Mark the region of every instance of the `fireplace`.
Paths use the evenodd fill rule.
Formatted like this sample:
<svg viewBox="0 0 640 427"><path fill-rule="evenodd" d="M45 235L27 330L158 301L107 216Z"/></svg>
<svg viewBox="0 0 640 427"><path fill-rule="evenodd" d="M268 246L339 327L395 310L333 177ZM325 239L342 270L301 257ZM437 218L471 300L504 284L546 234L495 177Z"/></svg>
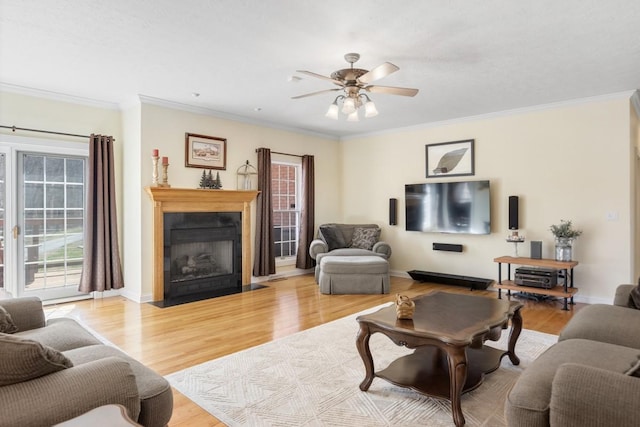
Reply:
<svg viewBox="0 0 640 427"><path fill-rule="evenodd" d="M250 203L258 195L257 191L186 189L166 187L145 187L153 203L153 304L160 306L168 306L242 291L251 285L251 214Z"/></svg>
<svg viewBox="0 0 640 427"><path fill-rule="evenodd" d="M235 293L242 291L242 265L241 212L220 213L216 212L199 213L164 213L164 305L171 305Z"/></svg>

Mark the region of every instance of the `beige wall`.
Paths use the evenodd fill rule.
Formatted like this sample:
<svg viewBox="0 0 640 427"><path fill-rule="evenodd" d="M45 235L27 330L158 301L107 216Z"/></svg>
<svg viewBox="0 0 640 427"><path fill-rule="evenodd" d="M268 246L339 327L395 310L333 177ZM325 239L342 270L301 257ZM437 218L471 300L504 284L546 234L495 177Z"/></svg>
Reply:
<svg viewBox="0 0 640 427"><path fill-rule="evenodd" d="M236 188L235 170L247 160L255 164L255 149L259 147L295 154L313 154L316 162L316 224L335 221L380 223L383 228L383 238L393 245L391 268L397 275L415 269L497 278L497 267L492 261L494 257L514 254L513 244L507 243L507 196L519 195L521 203L521 232L528 240L520 249L520 255L529 256L529 240L543 240L543 256L552 258L553 244L549 226L563 219L572 219L584 232L574 247L574 256L580 263L575 272L578 297L588 301L610 301L616 284L635 281L640 271L636 248L640 245L639 231L634 213L639 210L639 165L633 147L640 147L640 125L637 115L630 113L628 97L595 100L533 111L409 129L337 142L329 139L219 118L200 112L191 112L165 106L143 103L122 109L79 104L0 91L0 124L84 134L94 132L115 135L120 227L127 297L140 301L149 300L151 293L151 203L143 189L151 183L151 149L158 148L161 154L170 158L169 180L173 187L197 188L202 170L184 167L184 132L190 132L228 138L227 170L220 173L224 189ZM404 231L404 184L426 182L424 175L424 144L465 139L476 140L476 173L471 179L490 179L492 187L492 234L487 236L445 235ZM461 243L466 247L462 254L431 251L432 242ZM388 226L388 200L391 196L399 199L399 225Z"/></svg>
<svg viewBox="0 0 640 427"><path fill-rule="evenodd" d="M414 269L497 279L497 265L492 261L495 257L514 254L514 245L505 241L508 231L508 195L520 195L520 228L528 241L519 248L519 256L529 256L529 240L543 240L543 258L553 258L553 237L548 230L550 225L568 218L585 232L574 245L574 258L581 263L575 270L575 283L583 300L610 301L616 285L631 281L634 267L630 255L634 241L630 236L632 214L629 127L629 97L602 100L448 124L347 140L343 144L344 177L344 217L347 222L377 222L383 226L382 237L392 244L391 270L401 274ZM459 140L475 138L475 176L467 178L475 180L491 180L492 234L483 236L409 232L404 230L404 184L425 182L425 144ZM399 198L399 224L388 226L388 198ZM431 250L433 242L464 244L464 253L439 252ZM468 177L434 179L430 181L463 180Z"/></svg>
<svg viewBox="0 0 640 427"><path fill-rule="evenodd" d="M315 156L317 200L316 209L316 224L340 220L342 211L340 154L339 143L335 140L217 118L205 113L191 112L141 102L121 109L106 105L87 105L72 99L68 102L3 91L0 94L0 124L81 134L99 133L113 135L116 139L116 172L120 238L125 280L123 295L137 301L149 300L151 296L151 203L143 189L151 183L151 150L158 147L161 156L170 156L169 181L173 187L197 188L202 169L184 167L184 132L197 133L228 138L227 169L220 174L224 189L236 189L236 170L247 160L256 165L255 149L261 147L293 154L310 154ZM75 138L45 135L47 139L79 141ZM0 133L13 134L10 130L0 128ZM44 137L43 135L22 133L34 137ZM285 271L291 268L278 268Z"/></svg>
<svg viewBox="0 0 640 427"><path fill-rule="evenodd" d="M133 170L127 170L127 183L131 182L133 191L151 184L151 153L154 148L160 149L160 156L169 156L169 182L172 187L185 188L198 188L202 169L184 167L185 143L185 132L215 136L227 139L227 169L219 172L224 189L237 189L236 170L248 160L255 166L257 161L256 148L265 147L275 151L300 155L306 154L313 155L315 159L316 209L316 224L338 220L342 212L341 199L341 174L339 159L340 154L339 143L329 139L228 120L202 113L185 111L152 104L143 103L141 107L141 144L139 148L141 163L141 177ZM143 193L141 209L141 249L140 258L142 284L140 297L146 299L151 295L152 259L152 204L147 195ZM255 220L255 201L252 210L252 225ZM133 184L137 178L137 185Z"/></svg>
<svg viewBox="0 0 640 427"><path fill-rule="evenodd" d="M101 134L114 136L116 140L114 155L116 167L116 178L118 191L122 186L121 172L124 143L120 111L114 107L84 105L77 102L65 102L8 92L0 92L0 124L10 126L84 135ZM20 131L12 132L11 130L1 128L0 133L4 134L78 142L88 142L88 140L72 137ZM120 197L118 201L119 212L122 213L122 202Z"/></svg>

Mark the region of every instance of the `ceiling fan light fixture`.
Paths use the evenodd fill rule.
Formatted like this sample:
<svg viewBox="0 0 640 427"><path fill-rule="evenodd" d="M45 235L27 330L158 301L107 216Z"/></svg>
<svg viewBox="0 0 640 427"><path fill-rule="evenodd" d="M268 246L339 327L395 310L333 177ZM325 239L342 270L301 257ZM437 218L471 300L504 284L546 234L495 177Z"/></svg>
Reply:
<svg viewBox="0 0 640 427"><path fill-rule="evenodd" d="M342 113L349 115L356 111L356 107L355 100L350 97L346 97L348 98L344 99L342 109Z"/></svg>
<svg viewBox="0 0 640 427"><path fill-rule="evenodd" d="M370 70L354 68L354 63L359 60L360 55L356 53L347 53L344 57L351 67L334 71L329 77L309 71L301 70L296 71L309 76L328 81L339 87L292 97L293 100L335 91L343 90L343 95L338 96L330 106L325 116L332 119L337 120L340 112L348 116L347 121L359 121L358 110L364 106L364 118L376 117L379 113L373 101L365 94L360 92L380 93L412 97L418 93L418 89L373 85L372 83L399 70L396 65L386 62Z"/></svg>
<svg viewBox="0 0 640 427"><path fill-rule="evenodd" d="M329 107L325 115L327 117L336 120L338 120L339 116L339 108L337 103L338 99L337 97L336 99Z"/></svg>
<svg viewBox="0 0 640 427"><path fill-rule="evenodd" d="M365 97L366 101L364 104L365 110L365 117L368 118L374 117L378 115L379 113L374 103L368 96L364 95L363 96Z"/></svg>
<svg viewBox="0 0 640 427"><path fill-rule="evenodd" d="M352 122L357 122L359 121L358 112L359 111L355 110L354 111L347 115L347 121Z"/></svg>

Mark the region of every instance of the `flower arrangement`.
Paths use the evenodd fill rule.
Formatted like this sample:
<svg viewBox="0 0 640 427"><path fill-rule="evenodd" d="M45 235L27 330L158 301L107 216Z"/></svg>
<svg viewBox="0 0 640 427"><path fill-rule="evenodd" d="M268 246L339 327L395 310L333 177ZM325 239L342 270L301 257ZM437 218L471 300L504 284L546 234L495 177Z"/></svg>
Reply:
<svg viewBox="0 0 640 427"><path fill-rule="evenodd" d="M571 239L576 238L582 234L582 230L574 229L571 220L561 220L561 223L557 225L551 225L550 230L556 238L569 238Z"/></svg>

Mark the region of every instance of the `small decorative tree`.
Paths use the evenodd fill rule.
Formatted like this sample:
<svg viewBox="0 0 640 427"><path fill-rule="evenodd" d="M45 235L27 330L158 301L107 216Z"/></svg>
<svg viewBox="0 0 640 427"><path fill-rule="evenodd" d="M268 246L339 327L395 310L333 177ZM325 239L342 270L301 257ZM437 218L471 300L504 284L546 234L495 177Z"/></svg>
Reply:
<svg viewBox="0 0 640 427"><path fill-rule="evenodd" d="M219 172L217 172L216 175L216 177L212 184L212 188L214 189L218 189L222 188L221 180L220 179Z"/></svg>
<svg viewBox="0 0 640 427"><path fill-rule="evenodd" d="M200 185L200 188L205 189L207 188L207 179L206 172L207 171L203 170L199 185Z"/></svg>

